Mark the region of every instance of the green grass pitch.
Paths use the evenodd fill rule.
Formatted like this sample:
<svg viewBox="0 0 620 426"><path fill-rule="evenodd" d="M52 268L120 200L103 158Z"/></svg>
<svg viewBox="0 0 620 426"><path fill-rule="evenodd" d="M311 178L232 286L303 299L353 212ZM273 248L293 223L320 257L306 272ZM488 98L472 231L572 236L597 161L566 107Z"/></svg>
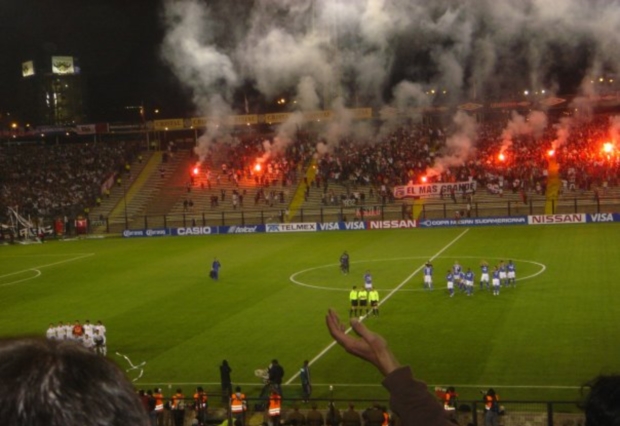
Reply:
<svg viewBox="0 0 620 426"><path fill-rule="evenodd" d="M315 397L330 397L329 384L335 398L385 398L378 371L335 346L326 350L331 341L323 320L328 307L334 307L344 319L348 314L348 292L352 285L361 286L363 273L369 268L383 300L380 318L367 318L365 323L385 336L402 363L412 365L415 375L432 385L455 385L462 399L479 399L478 390L494 385L504 399L576 399L579 386L596 374L619 371L620 312L619 305L620 247L617 224L552 226L461 228L280 234L228 235L142 239L111 238L0 247L0 335L44 334L49 322L101 319L107 325L109 356L127 370L130 364L114 352L124 354L135 364L146 361L142 376L135 382L137 387L182 387L188 395L199 383L215 394L219 388L219 364L226 358L233 369L233 384L241 384L250 397L258 395L261 385L254 373L276 357L285 368L287 382L296 374L304 359L314 360L311 368ZM456 260L475 271L478 279L480 262L485 259L492 265L502 259L515 261L519 279L517 288L503 289L499 298L477 289L473 297L446 297L444 277L446 269ZM421 265L431 258L435 267L435 291L422 292ZM223 262L219 282L208 279L210 263L215 255ZM351 275L339 273L338 258L345 249L351 255ZM299 397L301 392L298 378L284 388L285 397ZM128 376L135 379L139 370L130 370Z"/></svg>

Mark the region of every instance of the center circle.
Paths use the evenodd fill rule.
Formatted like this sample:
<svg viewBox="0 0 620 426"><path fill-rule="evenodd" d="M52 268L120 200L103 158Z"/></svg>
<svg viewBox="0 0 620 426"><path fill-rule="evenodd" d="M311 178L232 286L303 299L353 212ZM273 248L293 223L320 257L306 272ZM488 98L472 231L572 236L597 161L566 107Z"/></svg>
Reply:
<svg viewBox="0 0 620 426"><path fill-rule="evenodd" d="M349 292L350 288L337 288L311 284L301 281L298 277L306 273L320 269L333 268L338 270L339 263L333 263L309 268L294 273L288 278L292 283L299 286L321 290ZM539 270L532 274L517 278L517 282L521 282L525 280L531 279L543 273L547 269L544 264L532 260L516 259L508 257L488 257L485 259L497 260L510 259L519 263L528 263L539 267ZM377 262L395 262L409 260L415 260L422 259L426 261L430 258L427 256L417 256L413 257L407 257L387 259L376 259L362 260L351 262L351 264L363 264ZM457 260L462 259L481 259L481 256L438 256L432 260L451 259ZM398 291L409 292L423 291L423 288L414 288L412 289L401 289ZM391 288L376 288L380 291L389 291L394 290ZM418 272L421 272L423 265L420 265Z"/></svg>

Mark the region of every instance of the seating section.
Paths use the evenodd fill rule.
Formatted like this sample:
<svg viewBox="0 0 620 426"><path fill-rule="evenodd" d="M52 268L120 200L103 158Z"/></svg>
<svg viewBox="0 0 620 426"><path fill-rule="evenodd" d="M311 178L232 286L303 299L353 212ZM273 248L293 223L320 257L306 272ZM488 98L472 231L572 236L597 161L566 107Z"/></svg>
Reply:
<svg viewBox="0 0 620 426"><path fill-rule="evenodd" d="M165 226L164 217L187 224L221 216L223 211L232 221L278 221L315 220L303 216L304 211L317 211L322 207L346 208L338 219L351 219L355 209L365 205L369 217L378 206L402 204L403 215L419 218L435 210L437 215L475 215L477 203L493 210L494 202L500 211L514 208L523 215L530 201L549 202L548 186L554 190L551 199L570 204L572 199L589 200L592 206L618 196L620 157L610 135L612 116L601 114L588 121L560 121L527 131L514 131L515 117L475 124L477 131L466 133L457 124L407 125L385 132L380 122L367 137L346 137L328 144L318 131L298 132L295 139L285 143L272 134L245 133L231 144L214 144L205 158L198 158L191 148L177 149L172 145L164 152L140 152L138 142L0 145L0 215L4 215L8 207L18 207L22 215L36 217L78 216L88 214L92 221L115 223L135 222L137 226ZM393 186L422 182L423 177L430 183L476 180L476 193L450 193L412 205L412 200L394 200ZM557 177L549 181L549 164L560 165ZM107 193L102 186L111 179L113 184Z"/></svg>

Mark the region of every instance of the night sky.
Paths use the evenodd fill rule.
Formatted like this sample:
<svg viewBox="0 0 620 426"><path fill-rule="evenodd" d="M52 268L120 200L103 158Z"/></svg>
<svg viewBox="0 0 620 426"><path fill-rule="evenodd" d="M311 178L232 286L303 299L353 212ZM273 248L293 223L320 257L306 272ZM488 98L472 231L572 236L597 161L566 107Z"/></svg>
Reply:
<svg viewBox="0 0 620 426"><path fill-rule="evenodd" d="M454 104L473 100L500 100L522 96L523 92L543 90L561 96L594 89L582 85L599 76L616 76L620 67L617 51L620 23L620 0L526 0L444 0L433 2L418 0L265 0L169 0L164 7L164 0L1 0L0 5L0 113L16 110L22 61L48 59L53 55L78 57L85 84L90 122L139 121L138 109L126 110L127 106L145 105L147 120L236 112L274 111L276 98L295 96L304 110L331 108L336 93L346 105L358 104L378 108L388 105L399 108L427 105L434 102ZM446 98L428 96L435 89ZM152 116L157 107L161 114Z"/></svg>
<svg viewBox="0 0 620 426"><path fill-rule="evenodd" d="M83 75L87 80L86 89L90 114L92 121L106 121L131 120L133 112L124 110L124 106L144 104L149 112L158 107L163 116L173 117L193 113L187 94L165 64L160 60L159 49L163 35L163 30L160 24L160 2L152 0L4 0L0 6L0 100L0 111L4 112L14 110L16 105L16 87L21 77L21 65L23 61L46 55L74 56L79 59Z"/></svg>

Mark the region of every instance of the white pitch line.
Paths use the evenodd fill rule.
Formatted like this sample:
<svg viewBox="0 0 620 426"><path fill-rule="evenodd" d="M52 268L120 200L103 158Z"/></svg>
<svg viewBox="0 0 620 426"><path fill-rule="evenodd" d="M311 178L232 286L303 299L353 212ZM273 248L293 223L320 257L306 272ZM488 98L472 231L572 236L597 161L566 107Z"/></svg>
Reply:
<svg viewBox="0 0 620 426"><path fill-rule="evenodd" d="M60 261L48 264L38 266L2 275L0 275L0 279L1 279L15 275L22 274L27 272L34 271L38 272L38 275L28 278L8 283L0 284L0 288L1 287L12 285L25 281L39 277L41 273L39 269L58 265L82 259L86 257L92 256L96 253L86 253L76 257L67 259Z"/></svg>
<svg viewBox="0 0 620 426"><path fill-rule="evenodd" d="M419 267L407 277L385 297L377 304L380 306L389 299L418 273L424 266L423 264ZM431 261L438 257L469 231L469 227L460 234L429 259ZM309 361L309 365L313 364L330 350L330 349L338 343L334 339L330 344L311 360ZM299 376L300 372L298 371L287 381L285 383L286 385L290 384ZM348 334L353 329L350 327L344 332ZM361 322L367 317L363 316L359 318Z"/></svg>

